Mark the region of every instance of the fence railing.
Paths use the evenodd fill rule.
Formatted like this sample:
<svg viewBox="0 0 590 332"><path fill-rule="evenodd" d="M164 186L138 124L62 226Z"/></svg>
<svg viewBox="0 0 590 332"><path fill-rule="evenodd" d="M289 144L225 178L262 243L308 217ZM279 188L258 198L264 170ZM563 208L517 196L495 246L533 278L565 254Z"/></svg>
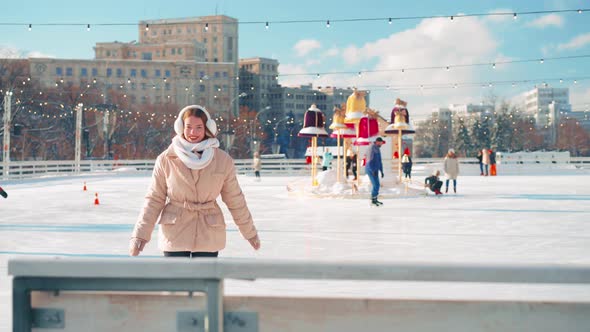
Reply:
<svg viewBox="0 0 590 332"><path fill-rule="evenodd" d="M7 175L0 162L0 177L5 180L34 178L46 176L61 175L71 175L78 174L75 169L75 162L70 160L62 161L11 161ZM151 171L154 166L155 160L93 160L80 162L80 173L124 171ZM282 176L295 175L309 175L311 165L306 163L305 159L263 159L261 174ZM567 162L551 160L523 159L516 161L502 161L501 165L520 164L545 164L549 165L560 164L572 164L579 168L590 168L590 157L573 157ZM235 164L238 174L253 174L252 159L235 159ZM413 160L414 165L442 163L443 158L418 158ZM474 158L459 158L460 164L473 165L479 162ZM392 160L384 160L384 167L391 167ZM332 167L336 166L336 160L332 160ZM315 167L321 168L320 164Z"/></svg>
<svg viewBox="0 0 590 332"><path fill-rule="evenodd" d="M135 294L125 293L116 302L112 298L96 307L89 307L91 300L79 299L69 304L60 299L63 291L86 291L88 296L98 296L97 292L193 291L206 293L205 331L224 332L224 326L235 322L225 317L224 279L276 279L318 280L332 280L520 284L554 284L588 286L590 282L590 266L559 264L486 264L342 262L219 258L194 261L160 258L125 259L67 258L13 258L8 261L8 272L13 278L13 331L29 331L43 322L45 328L56 327L47 323L60 323L59 327L72 331L103 331L96 322L108 327L113 320L126 326L126 331L143 331L141 324L168 321L168 325L157 330L178 331L199 331L203 316L188 317L189 328L184 328L181 321L186 319L188 308L184 302L184 312L170 313L175 297L160 296L157 302L161 307L149 311L149 315L142 311ZM482 308L479 302L493 297L493 291L488 291L480 298L461 302L426 300L419 306L412 300L393 302L365 300L360 304L342 297L336 304L329 299L315 296L306 306L296 307L296 298L275 294L273 298L261 297L256 305L250 297L241 297L239 307L240 311L248 310L254 320L236 318L242 322L240 331L358 331L361 324L367 324L368 330L386 331L397 325L404 331L486 331L492 330L503 331L586 331L590 323L590 307L587 301L571 304L556 296L548 307L543 303L519 299ZM30 295L35 291L58 293L37 303ZM79 316L90 311L93 325ZM342 303L349 303L341 312L332 309ZM108 317L96 318L98 311L106 312ZM48 322L35 316L43 316L53 318ZM136 319L131 313L138 313L142 315ZM128 313L121 311L127 308L134 308ZM83 311L77 310L82 304L86 306ZM48 307L33 309L40 304ZM129 323L121 322L124 318L130 319ZM444 311L443 317L435 317ZM344 319L352 325L343 324ZM545 328L549 321L551 328ZM371 307L373 311L363 311Z"/></svg>

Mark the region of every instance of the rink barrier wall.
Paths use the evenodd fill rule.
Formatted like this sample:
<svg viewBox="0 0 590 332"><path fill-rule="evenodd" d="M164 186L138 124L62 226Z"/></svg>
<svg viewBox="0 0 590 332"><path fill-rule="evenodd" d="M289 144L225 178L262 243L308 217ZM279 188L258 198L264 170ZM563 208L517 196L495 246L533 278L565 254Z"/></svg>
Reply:
<svg viewBox="0 0 590 332"><path fill-rule="evenodd" d="M519 284L575 285L590 286L590 266L565 264L495 264L346 262L219 258L193 260L162 258L121 258L117 259L52 257L17 257L8 260L8 274L12 276L13 331L28 332L34 328L52 328L66 332L83 330L87 331L124 330L129 332L152 330L181 331L356 331L361 330L448 331L585 331L590 324L590 302L554 300L532 301L523 300L503 301L480 299L447 300L373 299L327 298L315 296L302 297L264 296L224 297L224 279L256 280L261 279L282 279L287 287L290 280L332 280ZM163 292L188 292L189 296L180 296ZM193 298L192 292L201 292L203 296Z"/></svg>
<svg viewBox="0 0 590 332"><path fill-rule="evenodd" d="M75 175L88 173L113 172L134 172L138 171L151 172L154 166L155 160L93 160L80 162L80 173L76 172L75 161L10 161L8 174L5 174L4 166L0 162L0 175L3 180L13 180L51 176ZM310 175L310 165L306 163L304 159L263 159L261 175L292 176ZM508 165L534 165L538 166L549 165L571 165L577 168L590 168L590 157L574 157L566 161L559 159L518 159L501 161L497 166ZM236 172L241 175L254 173L251 159L235 159ZM418 158L413 160L414 165L438 164L442 163L443 158ZM459 158L460 163L464 165L477 165L478 161L474 158ZM383 160L384 166L387 170L392 168L392 160ZM332 160L332 167L336 166L336 160ZM321 171L321 165L315 166Z"/></svg>

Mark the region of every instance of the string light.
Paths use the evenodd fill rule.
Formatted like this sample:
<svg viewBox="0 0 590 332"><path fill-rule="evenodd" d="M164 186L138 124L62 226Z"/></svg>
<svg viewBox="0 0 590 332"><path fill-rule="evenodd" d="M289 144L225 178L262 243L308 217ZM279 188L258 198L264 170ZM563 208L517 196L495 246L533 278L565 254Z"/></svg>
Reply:
<svg viewBox="0 0 590 332"><path fill-rule="evenodd" d="M542 65L544 63L544 59L540 59L539 61Z"/></svg>
<svg viewBox="0 0 590 332"><path fill-rule="evenodd" d="M145 31L149 31L149 24L146 24L145 27Z"/></svg>
<svg viewBox="0 0 590 332"><path fill-rule="evenodd" d="M91 27L90 28L90 24L87 24L87 29L85 30L90 31Z"/></svg>
<svg viewBox="0 0 590 332"><path fill-rule="evenodd" d="M268 30L269 29L269 25L268 20L265 25L265 28Z"/></svg>
<svg viewBox="0 0 590 332"><path fill-rule="evenodd" d="M559 60L568 60L575 59L590 58L590 54L585 54L583 55L578 55L557 57L545 58L544 59L536 58L518 60L514 60L479 63L459 64L453 64L445 66L427 66L396 69L363 70L363 72L370 73L401 71L402 73L406 70L431 70L442 69L449 70L453 67L466 67L489 66L504 64L526 63L550 60L556 61ZM333 72L323 72L324 75L354 74L358 71L335 71ZM280 76L286 77L287 76L296 76L315 75L315 73L299 73L281 74Z"/></svg>
<svg viewBox="0 0 590 332"><path fill-rule="evenodd" d="M392 22L392 18L389 18L388 20L388 24L390 24L391 26Z"/></svg>
<svg viewBox="0 0 590 332"><path fill-rule="evenodd" d="M32 24L29 24L28 27L28 31L31 31L32 29Z"/></svg>
<svg viewBox="0 0 590 332"><path fill-rule="evenodd" d="M327 28L330 28L330 20L327 20L326 25Z"/></svg>
<svg viewBox="0 0 590 332"><path fill-rule="evenodd" d="M496 64L494 63L492 66L493 70L494 69L496 68Z"/></svg>
<svg viewBox="0 0 590 332"><path fill-rule="evenodd" d="M541 10L517 12L472 13L453 15L429 15L427 16L417 15L394 17L355 17L332 20L332 22L367 22L379 20L386 20L391 23L394 20L418 20L442 18L447 17L454 21L454 18L477 17L500 16L512 16L515 20L518 15L539 15L565 13L577 13L581 14L586 11L590 10L590 8L580 8L578 9L548 10ZM267 21L270 24L316 23L325 21L328 27L331 20L326 21L322 20L294 19L292 20L287 20ZM235 21L237 22L221 22L213 24L234 25L260 24L266 21ZM85 26L88 24L56 23L39 23L35 25L50 26ZM137 23L96 23L93 25L118 26L137 26ZM161 23L156 23L152 22L152 25L157 25L167 26L179 24L186 24L186 22L170 22L164 21ZM1 25L22 25L22 23L18 23L0 22ZM205 31L208 31L209 24L205 22ZM149 30L149 24L145 24L146 31Z"/></svg>
<svg viewBox="0 0 590 332"><path fill-rule="evenodd" d="M516 20L517 18L517 13L514 13L513 15L513 19Z"/></svg>

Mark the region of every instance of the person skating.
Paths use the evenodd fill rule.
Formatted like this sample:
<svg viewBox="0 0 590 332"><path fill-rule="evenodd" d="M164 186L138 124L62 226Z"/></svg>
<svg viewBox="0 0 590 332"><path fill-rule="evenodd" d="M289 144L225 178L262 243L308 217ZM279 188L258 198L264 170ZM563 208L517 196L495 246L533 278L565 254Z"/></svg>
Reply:
<svg viewBox="0 0 590 332"><path fill-rule="evenodd" d="M449 185L449 181L452 180L453 182L453 189L456 194L457 178L459 174L459 162L454 150L455 149L449 149L447 155L444 160L444 169L446 180L445 193L448 193Z"/></svg>
<svg viewBox="0 0 590 332"><path fill-rule="evenodd" d="M129 245L129 254L136 257L150 240L155 224L159 224L158 246L166 257L216 257L226 244L226 227L222 211L216 201L219 195L227 206L239 231L254 249L259 250L261 243L243 193L239 185L233 159L225 152L219 149L219 142L215 136L218 128L204 107L197 105L190 105L181 110L174 124L174 130L177 134L168 148L157 157L153 172L151 184L146 195L144 205L133 230Z"/></svg>
<svg viewBox="0 0 590 332"><path fill-rule="evenodd" d="M366 163L365 169L368 176L370 180L372 185L371 200L371 204L378 206L384 204L378 200L380 185L378 174L381 173L381 177L384 178L383 168L380 150L381 146L386 143L381 137L377 137L371 148L368 159Z"/></svg>
<svg viewBox="0 0 590 332"><path fill-rule="evenodd" d="M255 177L257 181L260 181L261 160L260 157L259 152L254 152L252 166L255 173Z"/></svg>
<svg viewBox="0 0 590 332"><path fill-rule="evenodd" d="M483 155L481 150L479 150L476 157L478 160L479 165L480 169L480 175L482 176L484 175L483 166Z"/></svg>
<svg viewBox="0 0 590 332"><path fill-rule="evenodd" d="M488 148L485 148L481 150L482 156L482 160L483 168L485 172L481 175L488 176L489 174L490 155Z"/></svg>
<svg viewBox="0 0 590 332"><path fill-rule="evenodd" d="M489 149L490 170L490 174L491 176L495 176L497 175L496 160L496 152L491 149Z"/></svg>
<svg viewBox="0 0 590 332"><path fill-rule="evenodd" d="M440 172L441 171L435 170L431 176L426 178L425 181L425 187L427 187L431 190L437 195L442 195L442 193L440 190L442 186L443 182L439 179Z"/></svg>
<svg viewBox="0 0 590 332"><path fill-rule="evenodd" d="M3 198L7 198L8 195L6 191L5 192L1 186L0 189L0 196L5 197Z"/></svg>
<svg viewBox="0 0 590 332"><path fill-rule="evenodd" d="M404 178L410 179L411 181L411 172L413 163L412 162L412 158L411 160L409 149L406 148L403 155L401 163L402 163L402 170L404 174Z"/></svg>

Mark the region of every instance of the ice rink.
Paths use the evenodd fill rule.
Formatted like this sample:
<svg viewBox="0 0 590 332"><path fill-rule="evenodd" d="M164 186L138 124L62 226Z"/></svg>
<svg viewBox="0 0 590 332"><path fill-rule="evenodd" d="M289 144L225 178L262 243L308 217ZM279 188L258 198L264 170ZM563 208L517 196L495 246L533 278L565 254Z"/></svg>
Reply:
<svg viewBox="0 0 590 332"><path fill-rule="evenodd" d="M287 193L287 184L301 178L264 176L259 183L251 176L240 176L240 181L262 241L262 249L256 253L240 235L222 203L228 226L228 244L220 257L236 257L284 259L413 262L540 263L590 264L590 172L581 170L563 172L551 171L529 176L521 175L504 175L482 178L474 168L462 172L473 176L459 176L458 193L440 197L416 195L384 200L384 207L370 208L368 199L313 198ZM6 319L10 313L10 280L7 275L6 262L9 257L21 255L54 255L92 257L120 257L128 260L127 247L130 234L141 207L150 178L149 173L114 173L72 177L47 178L0 183L9 194L9 198L0 200L0 331L8 331L10 324ZM524 297L540 301L552 298L570 301L590 301L590 288L581 286L517 285L457 285L453 284L297 281L288 282L263 280L254 282L229 280L226 284L226 294L317 296L420 298L457 298L484 297L498 299L516 299ZM161 257L154 239L141 256ZM415 181L422 182L426 171L414 175ZM93 205L94 193L99 193L100 205ZM82 191L84 180L89 191Z"/></svg>

